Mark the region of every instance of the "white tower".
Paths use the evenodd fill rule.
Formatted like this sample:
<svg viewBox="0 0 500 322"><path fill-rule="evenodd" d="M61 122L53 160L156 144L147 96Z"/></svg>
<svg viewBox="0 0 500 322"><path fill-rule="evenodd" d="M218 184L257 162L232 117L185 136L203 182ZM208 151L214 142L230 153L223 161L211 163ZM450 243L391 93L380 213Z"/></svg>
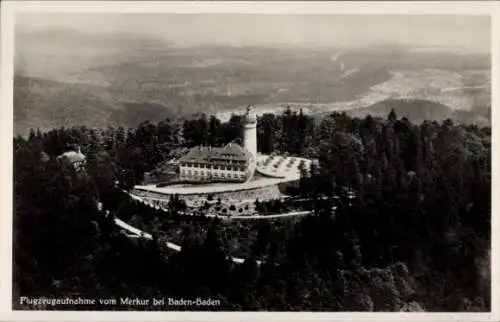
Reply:
<svg viewBox="0 0 500 322"><path fill-rule="evenodd" d="M243 123L244 133L243 138L244 136L244 146L252 155L255 163L257 157L257 117L253 112L250 105L246 109L246 113L244 117Z"/></svg>

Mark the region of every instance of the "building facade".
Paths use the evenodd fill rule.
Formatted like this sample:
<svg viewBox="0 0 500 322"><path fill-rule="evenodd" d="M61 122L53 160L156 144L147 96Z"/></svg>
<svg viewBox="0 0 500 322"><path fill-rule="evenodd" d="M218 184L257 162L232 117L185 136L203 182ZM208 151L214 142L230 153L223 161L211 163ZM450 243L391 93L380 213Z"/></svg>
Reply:
<svg viewBox="0 0 500 322"><path fill-rule="evenodd" d="M244 119L243 129L244 145L243 147L235 143L230 143L223 147L206 147L200 146L190 149L179 161L179 179L189 181L197 181L244 182L252 178L256 167L257 153L257 134L256 130L257 124L257 118L252 112L250 107L248 107Z"/></svg>
<svg viewBox="0 0 500 322"><path fill-rule="evenodd" d="M255 168L255 160L251 154L242 147L235 143L230 143L223 148L211 147L205 147L201 146L193 148L184 156L179 161L179 176L181 180L197 181L243 182L250 179L253 175Z"/></svg>

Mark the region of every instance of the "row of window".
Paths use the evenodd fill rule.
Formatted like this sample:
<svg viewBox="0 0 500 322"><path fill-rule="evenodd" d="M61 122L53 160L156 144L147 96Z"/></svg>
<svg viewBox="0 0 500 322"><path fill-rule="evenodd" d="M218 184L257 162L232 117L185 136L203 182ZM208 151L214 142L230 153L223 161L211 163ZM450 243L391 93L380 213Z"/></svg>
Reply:
<svg viewBox="0 0 500 322"><path fill-rule="evenodd" d="M232 171L244 171L246 170L245 167L230 166L210 165L203 165L195 166L192 164L187 164L185 165L181 165L181 167L189 167L197 169L219 170Z"/></svg>
<svg viewBox="0 0 500 322"><path fill-rule="evenodd" d="M193 171L189 170L182 170L181 173L182 176L210 176L210 175L216 178L228 178L243 179L245 178L245 174L239 173L229 173L225 174L225 173L212 172L196 171L198 170Z"/></svg>
<svg viewBox="0 0 500 322"><path fill-rule="evenodd" d="M235 160L219 159L215 159L209 162L203 162L199 163L194 161L186 161L182 162L182 165L187 166L203 168L210 168L211 166L220 164L224 165L228 164L237 165L243 165L248 161L242 160Z"/></svg>

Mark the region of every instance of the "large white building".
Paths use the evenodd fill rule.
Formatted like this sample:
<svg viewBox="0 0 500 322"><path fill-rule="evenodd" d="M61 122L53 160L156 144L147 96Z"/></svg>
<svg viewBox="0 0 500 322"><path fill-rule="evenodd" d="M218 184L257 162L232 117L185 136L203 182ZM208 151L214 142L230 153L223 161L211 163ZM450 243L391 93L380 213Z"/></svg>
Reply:
<svg viewBox="0 0 500 322"><path fill-rule="evenodd" d="M198 181L245 182L252 178L256 167L257 157L257 134L256 130L257 124L257 118L249 106L243 119L244 139L244 145L243 147L235 143L230 143L223 147L214 147L200 146L190 149L179 161L179 176L181 180Z"/></svg>

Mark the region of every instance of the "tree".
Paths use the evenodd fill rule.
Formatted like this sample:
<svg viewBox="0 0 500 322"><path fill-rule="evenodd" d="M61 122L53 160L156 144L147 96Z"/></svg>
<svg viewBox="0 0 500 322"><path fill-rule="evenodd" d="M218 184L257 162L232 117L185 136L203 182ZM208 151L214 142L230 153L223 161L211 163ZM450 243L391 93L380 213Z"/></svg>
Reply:
<svg viewBox="0 0 500 322"><path fill-rule="evenodd" d="M391 116L392 121L377 117L353 118L344 113L332 113L315 128L313 118L289 109L281 115L261 117L258 124L259 148L275 151L278 145L292 153L302 153L305 145L308 154L320 160L308 171L303 167L298 189L286 191L296 197L289 202L255 200L256 210L264 214L292 206L312 210L310 215L296 218L237 221L211 220L205 216L183 216L178 212L188 207L183 199L173 195L168 206L174 216L160 216L157 211L134 201L114 185L115 178L127 189L140 182L145 171L152 171L171 145L182 144L185 135L187 145L204 142L222 144L237 137L241 124L235 116L231 122L220 123L212 117L193 120L180 123L165 121L157 124L142 122L137 129L109 128L102 130L90 130L83 127L53 129L46 133L33 132L26 138L14 137L14 170L13 293L23 295L79 293L148 296L205 296L221 299L222 309L342 310L405 311L425 310L430 311L486 311L491 306L489 260L491 237L491 129L444 122L427 121L419 125ZM69 165L55 158L74 142L81 145L88 161L87 175L80 175ZM118 218L154 235L153 241L127 237L113 222ZM182 251L176 254L166 247L167 240L182 245ZM243 265L230 262L229 256L246 258ZM99 201L111 212L107 215L96 207ZM218 199L217 211L229 212Z"/></svg>
<svg viewBox="0 0 500 322"><path fill-rule="evenodd" d="M392 108L388 116L388 120L392 123L395 123L397 119L397 117L394 109Z"/></svg>
<svg viewBox="0 0 500 322"><path fill-rule="evenodd" d="M220 121L216 116L212 115L210 118L209 123L208 134L208 138L207 140L209 145L214 146L218 145L219 141L218 136L220 129L221 122Z"/></svg>

